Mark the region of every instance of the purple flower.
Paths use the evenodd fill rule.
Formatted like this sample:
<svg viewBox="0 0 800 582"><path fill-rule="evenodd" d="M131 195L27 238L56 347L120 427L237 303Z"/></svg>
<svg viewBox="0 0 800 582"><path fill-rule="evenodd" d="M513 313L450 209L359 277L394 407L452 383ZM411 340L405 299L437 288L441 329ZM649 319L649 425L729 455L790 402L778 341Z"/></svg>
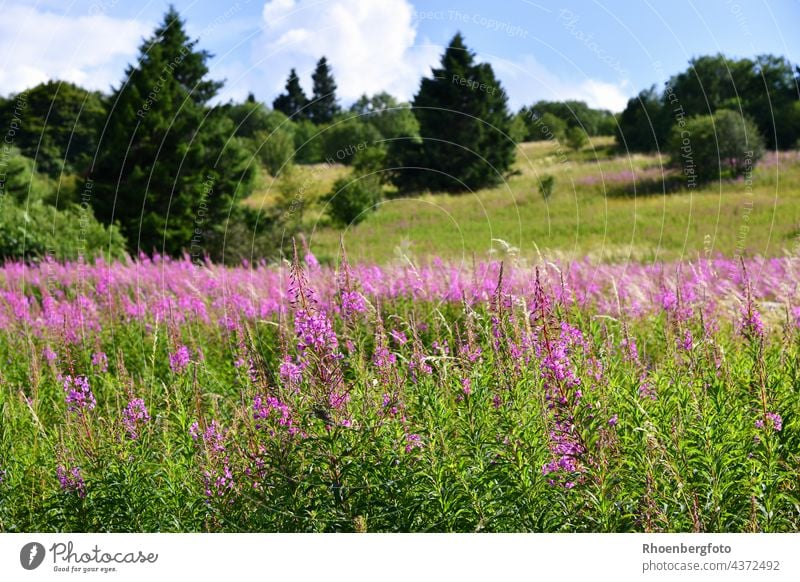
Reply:
<svg viewBox="0 0 800 582"><path fill-rule="evenodd" d="M782 417L777 413L768 412L766 415L767 422L775 432L780 432L782 429ZM765 424L763 419L757 419L754 425L758 428L764 428Z"/></svg>
<svg viewBox="0 0 800 582"><path fill-rule="evenodd" d="M408 341L407 336L401 331L394 329L389 334L400 346L405 345Z"/></svg>
<svg viewBox="0 0 800 582"><path fill-rule="evenodd" d="M406 434L406 444L405 449L406 453L410 453L414 448L420 448L423 446L421 440L421 436L418 434Z"/></svg>
<svg viewBox="0 0 800 582"><path fill-rule="evenodd" d="M614 414L608 421L609 426L614 427L618 424L618 414Z"/></svg>
<svg viewBox="0 0 800 582"><path fill-rule="evenodd" d="M69 493L76 493L81 498L86 497L86 489L85 482L82 476L80 468L76 466L68 469L61 465L56 468L57 478L63 491Z"/></svg>
<svg viewBox="0 0 800 582"><path fill-rule="evenodd" d="M79 376L73 377L69 375L61 378L65 395L65 401L70 412L81 412L94 409L97 403L89 385L89 382L86 376Z"/></svg>
<svg viewBox="0 0 800 582"><path fill-rule="evenodd" d="M123 412L123 418L122 422L130 439L135 440L138 438L139 430L140 426L144 424L150 420L150 416L146 407L143 399L137 398L130 401Z"/></svg>
<svg viewBox="0 0 800 582"><path fill-rule="evenodd" d="M302 380L303 366L294 362L287 356L281 363L279 369L280 378L290 386L296 388Z"/></svg>
<svg viewBox="0 0 800 582"><path fill-rule="evenodd" d="M468 378L463 378L462 381L462 389L465 395L470 395L472 391L471 386L471 380Z"/></svg>
<svg viewBox="0 0 800 582"><path fill-rule="evenodd" d="M104 352L100 351L101 352L95 352L92 356L92 365L100 369L100 372L106 373L108 369L108 360L107 356Z"/></svg>
<svg viewBox="0 0 800 582"><path fill-rule="evenodd" d="M43 355L48 362L52 362L57 359L57 354L51 349L49 347L45 347L43 350Z"/></svg>
<svg viewBox="0 0 800 582"><path fill-rule="evenodd" d="M191 361L191 357L189 349L186 345L180 345L174 353L170 354L169 359L170 367L173 372L180 375L186 368Z"/></svg>
<svg viewBox="0 0 800 582"><path fill-rule="evenodd" d="M361 294L355 291L342 291L341 296L341 308L343 313L347 318L357 313L362 313L367 310L367 306L366 302Z"/></svg>
<svg viewBox="0 0 800 582"><path fill-rule="evenodd" d="M0 469L0 485L3 482L7 474L6 470Z"/></svg>
<svg viewBox="0 0 800 582"><path fill-rule="evenodd" d="M301 352L307 349L311 349L320 353L331 352L336 352L338 349L338 341L333 329L330 321L324 313L314 313L301 309L297 309L295 316L295 332L298 339L298 348Z"/></svg>

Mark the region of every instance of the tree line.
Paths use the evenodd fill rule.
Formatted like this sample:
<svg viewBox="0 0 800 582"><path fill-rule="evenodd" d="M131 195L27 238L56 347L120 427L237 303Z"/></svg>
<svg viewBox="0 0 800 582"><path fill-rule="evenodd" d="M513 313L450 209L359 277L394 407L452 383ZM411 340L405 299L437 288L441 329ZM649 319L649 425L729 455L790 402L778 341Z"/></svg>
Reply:
<svg viewBox="0 0 800 582"><path fill-rule="evenodd" d="M243 103L214 103L223 83L209 79L208 54L187 35L184 20L171 7L151 37L141 43L138 60L128 66L119 85L108 94L53 80L0 101L0 130L6 133L0 158L0 256L13 257L117 255L155 252L230 261L278 255L284 241L302 227L303 196L293 167L308 164L343 164L351 168L349 176L336 182L326 200L331 219L344 225L360 221L387 194L400 196L421 191L468 192L503 182L513 163L518 142L553 139L577 150L592 136L615 135L619 151L667 151L687 175L687 146L699 180L744 171L743 151L754 161L764 148L794 148L800 136L799 72L784 59L770 55L732 61L721 55L693 58L687 70L672 77L660 92L654 87L631 99L621 114L592 108L579 101L539 101L512 113L505 90L489 64L478 61L459 33L451 40L438 65L424 78L411 103L402 103L389 94L364 95L348 108L340 106L333 68L323 55L312 73L312 95L306 96L295 68L290 70L284 90L268 107L251 94ZM277 203L259 213L242 204L263 172L282 179ZM706 171L717 160L719 172ZM717 138L725 134L724 152Z"/></svg>

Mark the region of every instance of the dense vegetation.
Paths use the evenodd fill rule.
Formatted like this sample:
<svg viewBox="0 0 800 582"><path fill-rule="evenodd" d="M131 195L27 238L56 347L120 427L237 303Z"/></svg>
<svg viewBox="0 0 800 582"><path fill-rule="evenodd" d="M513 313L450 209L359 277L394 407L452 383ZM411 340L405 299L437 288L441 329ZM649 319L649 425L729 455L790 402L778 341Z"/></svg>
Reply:
<svg viewBox="0 0 800 582"><path fill-rule="evenodd" d="M800 525L800 397L800 308L796 259L738 262L722 260L645 267L574 264L567 270L544 264L535 269L510 264L479 264L469 270L446 264L321 268L309 253L303 269L232 269L161 260L84 266L52 263L33 268L11 263L0 270L0 357L5 363L0 376L0 531L796 531Z"/></svg>

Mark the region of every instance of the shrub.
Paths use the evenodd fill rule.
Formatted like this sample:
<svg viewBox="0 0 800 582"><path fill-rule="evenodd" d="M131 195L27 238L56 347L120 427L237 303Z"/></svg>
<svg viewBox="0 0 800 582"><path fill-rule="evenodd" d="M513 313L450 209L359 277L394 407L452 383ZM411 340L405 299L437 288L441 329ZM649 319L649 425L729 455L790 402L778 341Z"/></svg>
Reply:
<svg viewBox="0 0 800 582"><path fill-rule="evenodd" d="M568 129L566 133L566 141L568 146L573 150L578 151L584 147L588 140L585 132L579 127L575 126Z"/></svg>
<svg viewBox="0 0 800 582"><path fill-rule="evenodd" d="M376 205L381 201L382 189L380 181L374 173L367 175L359 175L338 179L334 184L332 190L324 199L327 203L327 213L335 222L343 226L354 225L364 220L370 211L374 210Z"/></svg>
<svg viewBox="0 0 800 582"><path fill-rule="evenodd" d="M539 186L539 190L544 200L548 200L552 194L555 184L555 177L548 174L546 174L541 177Z"/></svg>
<svg viewBox="0 0 800 582"><path fill-rule="evenodd" d="M719 179L726 176L733 177L741 176L753 168L764 152L763 140L755 124L748 118L729 110L719 110L713 115L691 117L682 127L679 123L673 128L669 145L669 149L673 163L682 167L684 173L688 178L703 182Z"/></svg>

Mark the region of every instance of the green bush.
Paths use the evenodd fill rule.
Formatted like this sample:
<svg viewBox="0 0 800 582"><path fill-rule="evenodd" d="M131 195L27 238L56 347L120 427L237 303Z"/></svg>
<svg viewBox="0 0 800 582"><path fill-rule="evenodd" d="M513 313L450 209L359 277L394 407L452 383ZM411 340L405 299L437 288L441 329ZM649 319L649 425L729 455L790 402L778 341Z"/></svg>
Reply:
<svg viewBox="0 0 800 582"><path fill-rule="evenodd" d="M334 184L332 190L324 199L327 203L326 210L333 221L343 226L355 225L365 219L381 200L382 190L380 180L373 174L338 179Z"/></svg>
<svg viewBox="0 0 800 582"><path fill-rule="evenodd" d="M61 260L75 260L81 257L88 260L98 256L121 258L125 255L125 240L116 227L106 227L96 220L91 210L74 204L62 209L36 201L26 204L18 204L11 200L7 199L0 203L0 259L38 259L47 256Z"/></svg>
<svg viewBox="0 0 800 582"><path fill-rule="evenodd" d="M681 167L688 180L706 182L726 177L737 177L743 175L753 168L764 152L763 140L756 125L748 118L729 110L718 110L714 115L692 117L683 124L678 123L673 128L669 144L669 149L673 164Z"/></svg>
<svg viewBox="0 0 800 582"><path fill-rule="evenodd" d="M555 184L555 177L548 174L546 174L541 177L539 186L539 190L544 200L548 200L552 194Z"/></svg>

